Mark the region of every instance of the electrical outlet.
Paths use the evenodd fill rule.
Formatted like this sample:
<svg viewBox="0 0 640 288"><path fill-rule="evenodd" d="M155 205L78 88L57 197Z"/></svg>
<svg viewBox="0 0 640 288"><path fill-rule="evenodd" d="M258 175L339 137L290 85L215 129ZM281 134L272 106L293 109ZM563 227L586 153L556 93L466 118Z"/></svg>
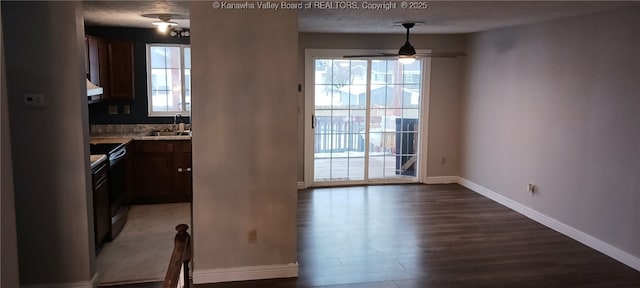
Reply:
<svg viewBox="0 0 640 288"><path fill-rule="evenodd" d="M257 229L250 229L248 232L248 243L254 244L257 243Z"/></svg>
<svg viewBox="0 0 640 288"><path fill-rule="evenodd" d="M528 192L533 194L534 193L536 188L534 184L530 183L527 186L527 190Z"/></svg>
<svg viewBox="0 0 640 288"><path fill-rule="evenodd" d="M118 113L118 106L116 105L108 105L108 114L111 115L117 115Z"/></svg>
<svg viewBox="0 0 640 288"><path fill-rule="evenodd" d="M124 105L123 108L123 112L124 114L128 114L132 113L130 111L130 105Z"/></svg>

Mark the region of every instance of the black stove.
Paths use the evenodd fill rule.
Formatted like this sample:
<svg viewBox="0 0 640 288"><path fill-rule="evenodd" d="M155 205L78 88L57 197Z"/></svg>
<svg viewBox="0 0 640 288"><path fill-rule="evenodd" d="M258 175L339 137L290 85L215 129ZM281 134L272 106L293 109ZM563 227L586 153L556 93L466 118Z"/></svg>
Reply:
<svg viewBox="0 0 640 288"><path fill-rule="evenodd" d="M121 143L102 143L98 144L90 144L90 154L112 154L125 146Z"/></svg>
<svg viewBox="0 0 640 288"><path fill-rule="evenodd" d="M127 213L129 208L131 196L128 193L125 182L126 174L132 171L127 172L125 163L126 147L123 143L100 143L98 144L90 144L90 154L106 154L109 160L108 182L109 188L109 203L111 215L111 224L110 239L115 238L122 229L127 219Z"/></svg>
<svg viewBox="0 0 640 288"><path fill-rule="evenodd" d="M116 165L119 160L123 159L126 153L125 145L121 143L101 143L97 144L90 144L90 154L107 154L111 166Z"/></svg>

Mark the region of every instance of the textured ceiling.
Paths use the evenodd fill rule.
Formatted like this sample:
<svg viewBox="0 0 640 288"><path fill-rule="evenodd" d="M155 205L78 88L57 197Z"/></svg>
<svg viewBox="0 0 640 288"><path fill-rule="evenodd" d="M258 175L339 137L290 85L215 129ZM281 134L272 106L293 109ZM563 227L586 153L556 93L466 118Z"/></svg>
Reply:
<svg viewBox="0 0 640 288"><path fill-rule="evenodd" d="M85 1L83 4L84 10L85 24L105 26L119 26L128 27L151 28L155 27L151 23L159 20L141 16L147 14L164 14L168 13L172 14L183 15L185 19L178 19L172 18L171 21L178 23L179 27L189 27L189 22L188 18L189 12L189 3L186 1Z"/></svg>
<svg viewBox="0 0 640 288"><path fill-rule="evenodd" d="M403 33L405 29L393 24L397 22L415 21L424 23L413 28L411 33L465 33L551 20L617 9L640 4L634 1L619 2L605 1L542 1L528 2L520 1L425 1L428 5L428 9L402 9L400 1L387 1L386 3L395 3L397 7L386 10L374 10L362 9L362 1L358 0L357 5L359 9L301 9L299 15L299 31L304 32L341 33ZM145 14L171 13L183 16L171 19L181 27L189 27L189 1L154 0L156 1L84 1L84 16L87 24L110 26L145 27L152 28L154 19L141 16ZM347 1L334 1L343 5ZM372 3L385 3L381 1L368 1ZM247 1L252 4L258 1ZM272 3L280 4L280 0Z"/></svg>

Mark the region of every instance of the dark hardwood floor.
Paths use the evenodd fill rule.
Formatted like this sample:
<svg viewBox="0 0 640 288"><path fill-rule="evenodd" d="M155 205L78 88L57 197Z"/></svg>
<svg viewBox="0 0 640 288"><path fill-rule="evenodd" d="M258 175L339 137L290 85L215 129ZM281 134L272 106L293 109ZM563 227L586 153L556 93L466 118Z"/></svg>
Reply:
<svg viewBox="0 0 640 288"><path fill-rule="evenodd" d="M298 239L299 278L198 285L194 286L201 288L290 287L351 287L384 288L423 287L427 288L506 287L576 287L585 288L608 287L640 287L640 273L604 255L459 185L383 185L379 186L312 189L299 192ZM131 288L162 287L147 283L147 286L121 286Z"/></svg>

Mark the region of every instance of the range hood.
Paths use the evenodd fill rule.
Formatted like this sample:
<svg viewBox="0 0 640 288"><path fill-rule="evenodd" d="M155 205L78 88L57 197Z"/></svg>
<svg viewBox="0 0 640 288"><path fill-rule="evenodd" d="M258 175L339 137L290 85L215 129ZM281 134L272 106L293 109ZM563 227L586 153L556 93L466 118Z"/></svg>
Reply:
<svg viewBox="0 0 640 288"><path fill-rule="evenodd" d="M87 79L86 78L87 91L87 95L89 98L89 100L98 100L100 99L99 95L103 94L103 88L96 85Z"/></svg>

